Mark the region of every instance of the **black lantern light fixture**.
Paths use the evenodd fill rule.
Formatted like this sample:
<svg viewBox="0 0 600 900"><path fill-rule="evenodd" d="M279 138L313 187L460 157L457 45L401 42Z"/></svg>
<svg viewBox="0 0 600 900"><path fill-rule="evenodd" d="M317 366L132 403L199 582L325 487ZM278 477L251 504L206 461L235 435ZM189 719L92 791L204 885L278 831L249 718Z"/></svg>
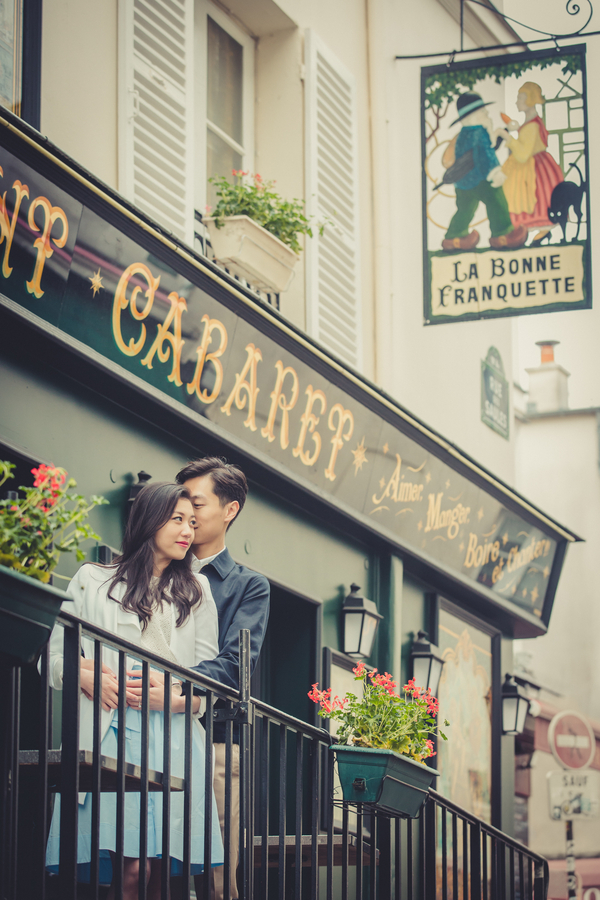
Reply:
<svg viewBox="0 0 600 900"><path fill-rule="evenodd" d="M137 475L138 479L137 483L131 485L129 492L127 506L129 512L133 503L139 493L152 477L151 475L142 470ZM128 511L126 515L130 515Z"/></svg>
<svg viewBox="0 0 600 900"><path fill-rule="evenodd" d="M352 583L350 592L344 601L342 610L343 628L343 652L354 659L364 659L370 657L378 626L383 617L377 611L375 603L360 594L360 585Z"/></svg>
<svg viewBox="0 0 600 900"><path fill-rule="evenodd" d="M430 641L427 632L420 630L411 648L412 676L415 680L416 685L425 689L430 688L433 695L437 697L442 670L445 661L436 645Z"/></svg>
<svg viewBox="0 0 600 900"><path fill-rule="evenodd" d="M526 692L516 681L513 676L507 673L502 688L502 730L504 735L515 735L520 734L524 731L525 721L529 708L529 699Z"/></svg>

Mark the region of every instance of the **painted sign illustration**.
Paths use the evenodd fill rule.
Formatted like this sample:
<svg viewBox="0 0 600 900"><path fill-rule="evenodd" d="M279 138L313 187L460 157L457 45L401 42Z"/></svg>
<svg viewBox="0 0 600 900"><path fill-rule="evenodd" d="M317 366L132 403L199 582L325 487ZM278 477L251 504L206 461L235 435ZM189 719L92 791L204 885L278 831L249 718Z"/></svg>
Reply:
<svg viewBox="0 0 600 900"><path fill-rule="evenodd" d="M423 150L424 310L425 324L591 307L591 293L585 47L571 47L552 52L546 51L509 56L510 62L486 59L422 69L422 142Z"/></svg>
<svg viewBox="0 0 600 900"><path fill-rule="evenodd" d="M523 508L460 465L452 466L426 431L357 391L314 354L309 354L283 330L275 330L259 312L231 304L226 285L183 253L175 258L150 232L125 218L115 225L113 208L104 208L97 193L82 196L75 178L55 183L48 159L27 148L28 162L14 134L0 126L0 191L4 198L0 218L0 304L52 328L101 364L118 368L119 373L177 407L200 428L285 469L287 476L361 519L371 528L469 584L515 615L533 631L548 617L561 556L561 532L541 514Z"/></svg>

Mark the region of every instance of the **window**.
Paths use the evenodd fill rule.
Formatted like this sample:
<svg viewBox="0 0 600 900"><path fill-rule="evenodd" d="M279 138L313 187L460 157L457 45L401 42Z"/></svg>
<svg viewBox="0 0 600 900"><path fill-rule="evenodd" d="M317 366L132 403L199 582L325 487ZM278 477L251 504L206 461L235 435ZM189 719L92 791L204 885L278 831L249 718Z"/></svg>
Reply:
<svg viewBox="0 0 600 900"><path fill-rule="evenodd" d="M231 175L231 170L252 168L253 161L253 92L254 42L207 0L119 0L119 189L129 200L163 227L191 245L194 239L194 214L210 203L207 179L213 174Z"/></svg>
<svg viewBox="0 0 600 900"><path fill-rule="evenodd" d="M196 207L203 213L206 205L214 207L217 198L213 187L208 184L208 179L216 174L231 177L232 170L253 170L254 80L254 41L215 6L205 0L196 0L195 14L196 52L196 131L198 150L197 160Z"/></svg>
<svg viewBox="0 0 600 900"><path fill-rule="evenodd" d="M22 87L23 17L23 0L6 0L0 7L0 104L16 115L21 115Z"/></svg>
<svg viewBox="0 0 600 900"><path fill-rule="evenodd" d="M326 222L324 234L307 243L307 331L352 366L359 366L361 359L359 236L357 167L356 110L354 78L310 30L306 35L306 203L308 212L319 222Z"/></svg>
<svg viewBox="0 0 600 900"><path fill-rule="evenodd" d="M42 9L42 0L4 0L0 5L0 104L11 112L20 117L36 128L40 128Z"/></svg>

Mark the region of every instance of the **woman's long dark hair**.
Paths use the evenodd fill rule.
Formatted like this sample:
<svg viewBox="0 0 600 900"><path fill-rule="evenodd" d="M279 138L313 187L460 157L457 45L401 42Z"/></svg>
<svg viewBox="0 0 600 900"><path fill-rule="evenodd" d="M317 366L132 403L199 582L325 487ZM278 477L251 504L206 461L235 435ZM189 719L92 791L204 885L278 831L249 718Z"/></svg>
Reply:
<svg viewBox="0 0 600 900"><path fill-rule="evenodd" d="M158 482L145 485L133 502L125 532L121 554L113 560L117 570L110 582L108 595L111 599L121 603L122 608L137 614L144 631L152 613L152 598L150 587L154 564L154 536L170 519L180 498L192 501L190 494L184 486L166 482ZM177 609L177 627L181 626L189 616L193 607L201 601L202 595L200 584L192 572L191 567L192 556L189 552L183 560L173 560L165 567L158 584L158 596L163 598L168 587L168 599ZM120 583L126 583L125 594L119 602L110 593Z"/></svg>

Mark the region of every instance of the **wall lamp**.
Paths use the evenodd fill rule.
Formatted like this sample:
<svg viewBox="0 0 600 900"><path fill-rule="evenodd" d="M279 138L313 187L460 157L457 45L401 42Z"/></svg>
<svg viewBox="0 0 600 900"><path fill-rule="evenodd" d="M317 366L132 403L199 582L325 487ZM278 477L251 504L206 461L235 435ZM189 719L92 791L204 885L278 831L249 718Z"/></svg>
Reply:
<svg viewBox="0 0 600 900"><path fill-rule="evenodd" d="M513 676L507 673L502 688L502 730L504 735L516 735L521 734L524 730L526 717L529 709L530 701L525 691L516 681Z"/></svg>
<svg viewBox="0 0 600 900"><path fill-rule="evenodd" d="M371 654L375 637L379 623L384 617L377 612L375 603L363 596L360 592L360 585L352 583L350 592L345 599L342 608L343 636L343 652L354 659L367 659Z"/></svg>
<svg viewBox="0 0 600 900"><path fill-rule="evenodd" d="M411 652L412 676L415 680L416 685L425 689L430 688L433 695L437 697L442 670L445 662L437 646L430 641L427 632L420 630L412 645Z"/></svg>
<svg viewBox="0 0 600 900"><path fill-rule="evenodd" d="M128 496L127 507L127 517L132 505L137 496L142 489L153 476L142 470L137 474L138 482L131 485Z"/></svg>

